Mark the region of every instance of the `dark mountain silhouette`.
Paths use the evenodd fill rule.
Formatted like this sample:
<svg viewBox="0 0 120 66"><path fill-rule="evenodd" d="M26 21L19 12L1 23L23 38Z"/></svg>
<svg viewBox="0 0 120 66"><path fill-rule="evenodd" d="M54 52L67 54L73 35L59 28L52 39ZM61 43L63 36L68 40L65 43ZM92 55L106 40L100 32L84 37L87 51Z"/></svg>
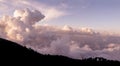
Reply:
<svg viewBox="0 0 120 66"><path fill-rule="evenodd" d="M52 65L50 64L55 65L60 65L69 64L80 65L84 65L88 64L86 65L90 64L88 65L95 64L100 64L98 65L103 64L109 64L107 65L115 64L113 65L118 64L120 64L120 62L116 61L107 60L102 58L91 58L80 60L73 59L62 56L53 55L55 56L47 55L43 55L36 52L31 49L27 49L26 47L20 46L20 45L10 41L4 39L0 39L0 64L17 64L17 65L21 64L25 65L24 64L32 65L36 66L34 65L40 65L44 64L44 65L48 64L46 65Z"/></svg>

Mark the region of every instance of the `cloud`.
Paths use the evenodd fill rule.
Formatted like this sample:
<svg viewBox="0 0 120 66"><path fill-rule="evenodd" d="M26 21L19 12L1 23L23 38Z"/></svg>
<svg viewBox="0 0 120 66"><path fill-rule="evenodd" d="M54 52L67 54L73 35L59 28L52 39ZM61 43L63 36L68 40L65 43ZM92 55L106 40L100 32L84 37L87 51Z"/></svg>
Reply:
<svg viewBox="0 0 120 66"><path fill-rule="evenodd" d="M33 25L34 23L39 21L45 17L45 16L41 14L42 13L37 10L30 11L29 9L25 9L23 10L15 10L14 15L14 17L18 18L26 24L29 25L27 24ZM28 22L29 22L29 23L28 24Z"/></svg>
<svg viewBox="0 0 120 66"><path fill-rule="evenodd" d="M92 57L103 57L112 60L118 60L120 61L120 41L120 36L112 35L110 35L102 34L93 30L94 29L86 28L76 29L71 27L67 25L66 25L61 28L62 27L58 27L47 25L36 25L37 22L41 21L45 17L41 12L37 10L23 9L17 9L19 10L15 10L14 14L11 16L7 16L9 15L3 16L0 20L0 37L3 38L16 42L22 45L22 46L26 46L27 48L31 48L36 51L43 54L60 55L62 55L77 59L80 59Z"/></svg>
<svg viewBox="0 0 120 66"><path fill-rule="evenodd" d="M16 40L14 39L19 40L21 40L21 42L24 38L25 34L23 33L28 33L26 32L31 31L29 30L33 28L32 25L33 25L37 22L44 18L44 15L40 14L42 13L36 10L29 11L31 10L28 9L24 9L22 10L15 10L14 15L12 16L3 16L0 21L0 26L1 28L0 29L3 30L6 35L7 36L11 39Z"/></svg>
<svg viewBox="0 0 120 66"><path fill-rule="evenodd" d="M56 6L56 7L42 3L36 1L30 0L0 0L0 7L1 13L7 12L11 12L14 10L15 10L13 14L14 15L8 16L10 15L4 15L4 16L0 18L0 37L3 38L16 42L22 45L22 46L26 46L27 48L31 48L36 51L43 54L60 55L62 55L77 59L80 59L92 57L102 57L113 60L119 60L120 62L120 41L120 36L106 34L102 34L93 30L93 29L88 28L84 28L76 29L71 27L67 25L63 26L62 28L54 26L46 25L36 25L36 23L42 20L50 22L48 21L55 19L56 19L63 16L67 15L67 14L64 10L59 7L62 7L67 8L67 5L65 4L61 4L61 6ZM17 11L16 9L17 7Z"/></svg>
<svg viewBox="0 0 120 66"><path fill-rule="evenodd" d="M44 20L45 21L53 20L54 19L67 15L68 14L65 10L61 9L66 7L62 5L58 6L52 6L38 2L31 2L33 1L29 2L26 2L27 5L35 8L43 12L44 16L45 14L46 16ZM30 4L32 3L33 5ZM60 8L61 7L63 8Z"/></svg>
<svg viewBox="0 0 120 66"><path fill-rule="evenodd" d="M41 1L35 0L36 1L28 0L8 0L10 1L6 0L1 0L0 2L1 6L1 10L4 14L4 10L5 11L9 12L14 10L17 9L29 8L30 9L36 9L40 11L45 15L46 15L45 19L43 20L46 21L53 20L63 16L67 15L67 12L63 9L58 7L64 7L62 5L58 6L53 6L43 3L39 2Z"/></svg>
<svg viewBox="0 0 120 66"><path fill-rule="evenodd" d="M66 15L66 13L62 11L57 10L54 8L50 8L47 10L45 10L45 14L46 16L45 21L47 21L61 17Z"/></svg>

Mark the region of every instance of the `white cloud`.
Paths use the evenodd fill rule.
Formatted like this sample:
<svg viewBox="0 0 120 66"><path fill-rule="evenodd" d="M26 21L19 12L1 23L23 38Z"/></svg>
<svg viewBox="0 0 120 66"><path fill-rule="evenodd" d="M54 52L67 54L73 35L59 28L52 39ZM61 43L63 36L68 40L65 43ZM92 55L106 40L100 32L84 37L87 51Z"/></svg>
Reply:
<svg viewBox="0 0 120 66"><path fill-rule="evenodd" d="M66 13L62 11L58 10L54 8L50 8L47 10L45 10L45 14L46 16L45 21L47 21L61 17L65 15L66 15Z"/></svg>
<svg viewBox="0 0 120 66"><path fill-rule="evenodd" d="M22 10L15 10L14 15L12 16L3 16L0 21L0 26L1 28L0 29L4 31L6 35L7 36L11 39L16 40L20 40L20 38L22 42L23 41L25 34L23 33L27 33L31 28L32 30L32 25L33 25L37 22L44 18L44 15L40 14L42 13L36 10L29 11L31 10L28 9L24 9Z"/></svg>
<svg viewBox="0 0 120 66"><path fill-rule="evenodd" d="M63 7L64 8L64 6L63 5L56 7L58 6L52 6L45 4L36 2L31 2L33 1L30 2L26 2L26 4L35 8L41 11L42 11L42 13L46 16L44 20L47 21L51 20L64 16L68 14L68 13L63 10L63 9L59 9L59 7ZM33 5L30 4L32 3Z"/></svg>
<svg viewBox="0 0 120 66"><path fill-rule="evenodd" d="M15 10L16 9L27 8L31 9L35 9L39 10L46 16L44 20L47 21L55 19L66 15L66 12L61 8L58 7L64 7L62 5L58 6L53 6L42 3L36 0L35 1L29 0L8 0L10 1L6 0L1 0L0 5L1 3L1 10L4 12L6 10L9 12ZM3 9L5 10L2 10Z"/></svg>

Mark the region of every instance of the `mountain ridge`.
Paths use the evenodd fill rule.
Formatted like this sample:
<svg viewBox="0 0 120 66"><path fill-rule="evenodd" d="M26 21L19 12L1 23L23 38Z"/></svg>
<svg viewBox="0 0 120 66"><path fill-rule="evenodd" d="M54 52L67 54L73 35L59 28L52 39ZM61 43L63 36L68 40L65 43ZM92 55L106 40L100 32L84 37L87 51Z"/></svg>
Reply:
<svg viewBox="0 0 120 66"><path fill-rule="evenodd" d="M117 61L107 60L106 59L97 57L98 58L90 58L81 60L68 58L69 57L54 55L43 55L39 53L38 53L33 50L29 48L29 49L20 45L16 43L12 42L11 41L0 38L0 61L1 61L0 63L8 63L15 64L13 63L22 64L38 65L45 64L54 64L52 65L59 64L63 64L61 65L68 64L80 65L93 64L109 64L107 65L116 64L120 64L120 62Z"/></svg>

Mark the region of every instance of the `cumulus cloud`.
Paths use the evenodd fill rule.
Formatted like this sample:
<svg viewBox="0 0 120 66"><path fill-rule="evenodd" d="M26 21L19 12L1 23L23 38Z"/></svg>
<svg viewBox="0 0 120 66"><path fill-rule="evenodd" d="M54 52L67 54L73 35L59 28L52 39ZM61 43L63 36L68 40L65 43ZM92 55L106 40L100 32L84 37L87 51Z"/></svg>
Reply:
<svg viewBox="0 0 120 66"><path fill-rule="evenodd" d="M15 10L14 14L11 16L6 15L1 18L0 19L0 37L3 38L16 42L22 45L22 46L26 46L27 48L31 48L36 51L43 54L60 55L62 55L77 59L82 59L92 57L103 57L112 60L118 60L120 61L120 41L120 36L112 35L110 35L102 34L93 30L94 29L86 28L76 29L71 27L67 25L66 25L61 28L62 27L58 27L47 25L37 25L36 23L40 21L45 17L41 12L37 10L23 9L17 9L19 10Z"/></svg>
<svg viewBox="0 0 120 66"><path fill-rule="evenodd" d="M44 18L44 15L40 14L42 13L36 10L31 11L28 9L24 9L22 10L15 10L14 15L15 16L3 16L0 21L0 26L1 28L0 29L3 30L3 31L0 32L2 32L5 31L4 32L6 35L7 36L11 39L21 40L25 39L23 37L26 35L24 33L31 31L29 30L33 28L32 25L33 25L37 22Z"/></svg>
<svg viewBox="0 0 120 66"><path fill-rule="evenodd" d="M39 2L41 1L35 0L36 1L30 0L8 0L10 1L6 0L0 0L0 8L1 12L6 14L6 13L11 11L11 12L17 8L18 9L28 8L31 9L36 9L40 11L45 15L47 16L44 18L44 21L48 21L59 18L60 17L67 15L67 12L63 9L59 7L63 7L63 8L65 7L61 5L59 6L53 6L43 3Z"/></svg>
<svg viewBox="0 0 120 66"><path fill-rule="evenodd" d="M24 4L28 5L28 6L30 6L30 7L34 7L35 9L37 9L43 12L44 15L46 15L45 19L44 19L44 21L49 21L67 15L68 13L63 9L62 8L66 8L65 6L61 5L60 6L57 6L55 7L55 6L50 6L51 5L44 4L39 2L30 1L28 2L28 1L24 2ZM31 2L33 5L31 5ZM61 8L61 7L63 7Z"/></svg>

